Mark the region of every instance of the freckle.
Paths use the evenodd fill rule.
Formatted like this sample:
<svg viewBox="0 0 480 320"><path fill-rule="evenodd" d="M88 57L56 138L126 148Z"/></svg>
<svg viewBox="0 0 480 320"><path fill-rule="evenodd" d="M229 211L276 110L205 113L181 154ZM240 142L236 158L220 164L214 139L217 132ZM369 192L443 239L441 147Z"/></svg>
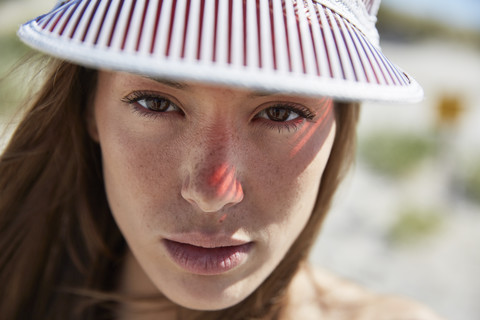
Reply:
<svg viewBox="0 0 480 320"><path fill-rule="evenodd" d="M223 223L227 216L226 212L225 215L224 213L220 219L219 218L219 223Z"/></svg>

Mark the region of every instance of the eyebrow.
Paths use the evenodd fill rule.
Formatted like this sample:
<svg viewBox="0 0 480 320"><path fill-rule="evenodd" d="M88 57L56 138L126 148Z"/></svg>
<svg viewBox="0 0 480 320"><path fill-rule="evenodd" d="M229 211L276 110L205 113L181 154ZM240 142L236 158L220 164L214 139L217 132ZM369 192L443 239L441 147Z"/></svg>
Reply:
<svg viewBox="0 0 480 320"><path fill-rule="evenodd" d="M159 78L152 77L148 76L145 76L145 78L156 82L173 88L178 89L184 90L189 88L189 85L186 84L181 82ZM248 97L250 98L254 98L270 96L280 94L282 93L278 91L267 91L257 90L259 91L254 91L249 94Z"/></svg>
<svg viewBox="0 0 480 320"><path fill-rule="evenodd" d="M145 76L145 78L156 82L170 87L183 90L188 88L189 87L187 84L179 82L172 80L170 80Z"/></svg>
<svg viewBox="0 0 480 320"><path fill-rule="evenodd" d="M248 95L250 96L248 97L254 97L252 98L259 97L263 97L275 95L281 94L281 92L277 91L254 91Z"/></svg>

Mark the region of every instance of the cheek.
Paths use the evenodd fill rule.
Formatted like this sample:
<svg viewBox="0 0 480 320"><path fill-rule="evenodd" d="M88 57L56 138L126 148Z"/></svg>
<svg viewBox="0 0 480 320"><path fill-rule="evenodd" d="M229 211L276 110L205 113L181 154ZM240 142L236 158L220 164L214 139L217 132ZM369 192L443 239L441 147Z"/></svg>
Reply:
<svg viewBox="0 0 480 320"><path fill-rule="evenodd" d="M175 198L180 187L180 181L176 164L179 157L180 157L178 147L166 129L162 130L154 129L131 121L126 117L110 112L108 117L99 109L97 119L102 122L99 128L99 139L102 155L103 171L107 196L112 212L120 228L127 232L144 232L147 225L152 222L147 217L148 212L158 212L158 207L168 207L170 202ZM127 115L132 115L127 111Z"/></svg>
<svg viewBox="0 0 480 320"><path fill-rule="evenodd" d="M290 144L287 150L276 153L269 149L269 160L264 159L265 166L255 176L260 177L254 180L257 185L252 188L256 190L255 199L265 214L255 218L260 220L258 224L269 226L266 230L269 237L280 236L279 241L293 242L307 222L313 209L319 188L322 175L329 157L335 136L335 122L332 115L320 124L307 128L304 132L299 131L294 143Z"/></svg>

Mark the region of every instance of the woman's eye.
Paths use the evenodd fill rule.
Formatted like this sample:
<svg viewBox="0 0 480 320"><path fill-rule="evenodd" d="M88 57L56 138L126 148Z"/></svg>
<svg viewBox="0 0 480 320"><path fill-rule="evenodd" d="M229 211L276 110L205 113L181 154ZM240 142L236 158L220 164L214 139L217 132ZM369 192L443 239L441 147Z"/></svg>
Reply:
<svg viewBox="0 0 480 320"><path fill-rule="evenodd" d="M302 105L296 104L281 103L265 108L256 115L254 119L261 120L258 122L265 124L269 128L276 129L280 132L285 129L289 131L298 129L303 124L305 120L313 120L316 115L308 108Z"/></svg>
<svg viewBox="0 0 480 320"><path fill-rule="evenodd" d="M261 111L256 117L265 119L276 122L286 122L298 119L312 119L314 115L310 111L301 109L296 107L286 106L281 105L269 107Z"/></svg>
<svg viewBox="0 0 480 320"><path fill-rule="evenodd" d="M146 98L137 99L136 102L141 106L146 109L156 112L161 112L178 111L180 110L174 103L167 99L163 98L148 97Z"/></svg>
<svg viewBox="0 0 480 320"><path fill-rule="evenodd" d="M295 112L284 107L271 107L264 110L265 116L266 117L270 120L279 122L283 122L295 119L296 118L300 116Z"/></svg>
<svg viewBox="0 0 480 320"><path fill-rule="evenodd" d="M144 91L134 91L122 99L122 101L132 106L134 111L142 115L147 116L161 116L165 113L176 113L183 114L182 109L176 104L169 99L161 96L154 92Z"/></svg>

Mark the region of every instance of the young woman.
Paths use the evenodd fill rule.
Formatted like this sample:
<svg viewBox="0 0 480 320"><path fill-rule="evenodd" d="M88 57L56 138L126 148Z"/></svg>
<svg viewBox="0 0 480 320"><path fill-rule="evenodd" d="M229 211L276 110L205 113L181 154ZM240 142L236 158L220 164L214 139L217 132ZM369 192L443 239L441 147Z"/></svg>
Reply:
<svg viewBox="0 0 480 320"><path fill-rule="evenodd" d="M406 101L421 99L421 87L380 53L374 22L379 1L180 0L94 1L61 1L51 12L25 24L18 33L24 42L48 54L44 83L15 132L0 160L0 312L7 319L438 319L423 308L403 299L378 296L310 268L305 262L341 178L351 163L359 108L357 101L368 99Z"/></svg>

